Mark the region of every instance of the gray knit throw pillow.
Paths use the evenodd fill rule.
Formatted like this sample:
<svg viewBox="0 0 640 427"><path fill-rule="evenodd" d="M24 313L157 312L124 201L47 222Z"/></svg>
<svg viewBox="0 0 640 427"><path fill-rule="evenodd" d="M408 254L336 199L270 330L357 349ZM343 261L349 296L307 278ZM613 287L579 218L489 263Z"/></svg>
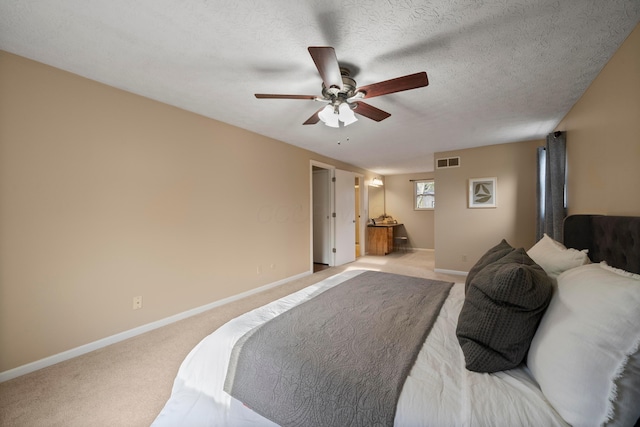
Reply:
<svg viewBox="0 0 640 427"><path fill-rule="evenodd" d="M467 369L478 372L493 372L515 368L524 360L540 320L550 301L552 293L552 282L542 268L536 264L526 253L523 248L515 250L480 270L471 280L459 318L456 333L464 355Z"/></svg>

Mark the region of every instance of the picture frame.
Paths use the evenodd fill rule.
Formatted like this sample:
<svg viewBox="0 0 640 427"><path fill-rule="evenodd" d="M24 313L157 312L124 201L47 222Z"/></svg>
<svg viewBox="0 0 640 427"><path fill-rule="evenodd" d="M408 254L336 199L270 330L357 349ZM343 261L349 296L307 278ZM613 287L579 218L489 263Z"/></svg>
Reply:
<svg viewBox="0 0 640 427"><path fill-rule="evenodd" d="M497 208L497 177L486 177L484 178L475 178L469 179L468 196L468 208Z"/></svg>

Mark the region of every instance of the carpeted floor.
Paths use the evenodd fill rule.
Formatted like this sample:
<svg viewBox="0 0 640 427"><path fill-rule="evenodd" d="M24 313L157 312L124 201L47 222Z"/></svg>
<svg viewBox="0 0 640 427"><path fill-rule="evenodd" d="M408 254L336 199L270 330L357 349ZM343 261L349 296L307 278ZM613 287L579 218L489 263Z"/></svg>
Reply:
<svg viewBox="0 0 640 427"><path fill-rule="evenodd" d="M366 256L344 266L327 268L313 274L266 291L214 309L113 345L0 384L0 426L84 426L149 426L168 399L176 372L186 355L199 341L232 318L347 269L366 269L459 282L465 279L460 276L450 276L434 273L434 253L430 251L415 251L406 253L395 253L385 256Z"/></svg>

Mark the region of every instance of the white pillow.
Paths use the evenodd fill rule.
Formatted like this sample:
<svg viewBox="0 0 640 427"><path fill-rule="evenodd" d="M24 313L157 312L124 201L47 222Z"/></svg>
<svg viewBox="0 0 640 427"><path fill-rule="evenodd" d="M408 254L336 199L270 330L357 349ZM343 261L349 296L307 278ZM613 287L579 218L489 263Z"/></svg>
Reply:
<svg viewBox="0 0 640 427"><path fill-rule="evenodd" d="M572 248L568 249L561 243L554 240L546 234L539 240L527 253L533 260L545 270L550 277L555 278L565 271L582 265L590 263L586 250L581 251Z"/></svg>
<svg viewBox="0 0 640 427"><path fill-rule="evenodd" d="M589 264L569 270L558 277L558 284L548 308L533 338L527 360L528 367L548 400L568 423L575 426L599 425L614 419L624 425L633 425L640 414L640 409L636 403L620 402L618 398L618 384L633 389L636 397L640 391L640 377L626 366L630 358L637 364L640 344L640 278L618 273L598 264ZM620 378L625 373L629 374L630 378Z"/></svg>

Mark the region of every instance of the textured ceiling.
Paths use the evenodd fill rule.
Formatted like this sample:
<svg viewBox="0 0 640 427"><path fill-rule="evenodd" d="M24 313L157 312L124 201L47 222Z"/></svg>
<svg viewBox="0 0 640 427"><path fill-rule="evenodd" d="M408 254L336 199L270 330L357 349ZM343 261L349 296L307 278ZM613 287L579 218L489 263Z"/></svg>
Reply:
<svg viewBox="0 0 640 427"><path fill-rule="evenodd" d="M394 174L433 170L433 152L542 138L556 126L640 20L639 0L346 0L342 1L284 0L0 0L0 49L32 59L122 89L210 117L383 174ZM355 68L358 87L425 70L430 80L429 87L372 98L366 102L393 115L380 123L364 118L346 128L334 129L321 124L305 127L301 124L322 105L310 100L256 100L254 93L321 95L321 80L306 47L311 46L334 46L339 61Z"/></svg>

